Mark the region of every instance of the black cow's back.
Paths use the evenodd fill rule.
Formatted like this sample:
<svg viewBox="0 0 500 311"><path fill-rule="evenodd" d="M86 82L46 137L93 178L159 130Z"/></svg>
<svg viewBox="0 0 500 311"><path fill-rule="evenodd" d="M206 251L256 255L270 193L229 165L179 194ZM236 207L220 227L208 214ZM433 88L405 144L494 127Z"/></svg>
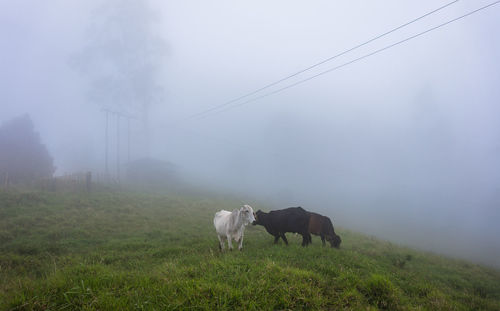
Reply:
<svg viewBox="0 0 500 311"><path fill-rule="evenodd" d="M284 209L280 210L276 210L269 212L269 217L271 221L272 226L280 232L284 232L303 233L308 231L308 227L309 215L307 211L300 207L291 207Z"/></svg>

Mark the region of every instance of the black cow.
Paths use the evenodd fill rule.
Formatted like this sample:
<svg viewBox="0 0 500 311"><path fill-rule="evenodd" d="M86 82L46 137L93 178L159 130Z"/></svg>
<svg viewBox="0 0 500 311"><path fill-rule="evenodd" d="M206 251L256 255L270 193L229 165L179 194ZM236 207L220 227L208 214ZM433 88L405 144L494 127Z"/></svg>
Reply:
<svg viewBox="0 0 500 311"><path fill-rule="evenodd" d="M325 216L312 212L310 212L309 225L309 233L320 236L324 247L325 243L325 238L330 243L331 247L339 248L341 242L341 238L335 233L332 223L329 217Z"/></svg>
<svg viewBox="0 0 500 311"><path fill-rule="evenodd" d="M264 226L267 232L275 237L274 243L276 244L281 236L286 245L289 245L285 235L286 232L300 233L303 237L302 246L307 246L311 241L311 236L309 233L309 213L300 207L291 207L280 210L276 210L266 213L258 210L256 214L256 220L252 223L255 225L260 225Z"/></svg>

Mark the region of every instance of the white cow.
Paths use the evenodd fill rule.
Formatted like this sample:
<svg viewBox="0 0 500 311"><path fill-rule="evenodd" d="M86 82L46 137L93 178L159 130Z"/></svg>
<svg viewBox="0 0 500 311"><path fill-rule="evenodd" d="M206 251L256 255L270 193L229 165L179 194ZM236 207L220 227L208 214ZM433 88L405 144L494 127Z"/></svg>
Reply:
<svg viewBox="0 0 500 311"><path fill-rule="evenodd" d="M230 211L222 210L216 213L214 219L214 225L218 236L220 249L224 251L224 239L227 239L228 247L232 251L232 239L236 240L239 244L238 249L242 250L243 237L245 226L255 221L254 213L252 207L248 205L244 205L244 206L231 212Z"/></svg>

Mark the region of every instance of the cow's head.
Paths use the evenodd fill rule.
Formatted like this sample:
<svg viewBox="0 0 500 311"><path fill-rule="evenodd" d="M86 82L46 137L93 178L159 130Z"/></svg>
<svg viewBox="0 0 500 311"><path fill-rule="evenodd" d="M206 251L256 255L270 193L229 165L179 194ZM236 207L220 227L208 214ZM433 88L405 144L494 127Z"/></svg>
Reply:
<svg viewBox="0 0 500 311"><path fill-rule="evenodd" d="M255 214L255 219L252 224L254 225L261 224L263 224L259 221L261 220L260 217L263 213L261 210L258 210Z"/></svg>
<svg viewBox="0 0 500 311"><path fill-rule="evenodd" d="M341 237L335 234L332 236L327 236L326 238L329 242L331 245L331 247L339 248L341 243Z"/></svg>
<svg viewBox="0 0 500 311"><path fill-rule="evenodd" d="M255 217L253 209L250 205L245 204L244 206L240 208L240 213L242 216L242 220L244 221L245 225L248 224L255 222Z"/></svg>

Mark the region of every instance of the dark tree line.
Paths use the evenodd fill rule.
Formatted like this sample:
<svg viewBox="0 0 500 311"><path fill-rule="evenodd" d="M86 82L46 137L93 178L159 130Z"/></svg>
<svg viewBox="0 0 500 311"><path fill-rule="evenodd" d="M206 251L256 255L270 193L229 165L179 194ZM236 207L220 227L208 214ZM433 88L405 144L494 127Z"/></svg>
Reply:
<svg viewBox="0 0 500 311"><path fill-rule="evenodd" d="M55 171L53 160L48 151L45 145L41 143L40 136L35 130L30 116L26 114L3 123L0 127L0 181L3 182L7 176L9 181L15 184L28 182L38 179L51 177Z"/></svg>

